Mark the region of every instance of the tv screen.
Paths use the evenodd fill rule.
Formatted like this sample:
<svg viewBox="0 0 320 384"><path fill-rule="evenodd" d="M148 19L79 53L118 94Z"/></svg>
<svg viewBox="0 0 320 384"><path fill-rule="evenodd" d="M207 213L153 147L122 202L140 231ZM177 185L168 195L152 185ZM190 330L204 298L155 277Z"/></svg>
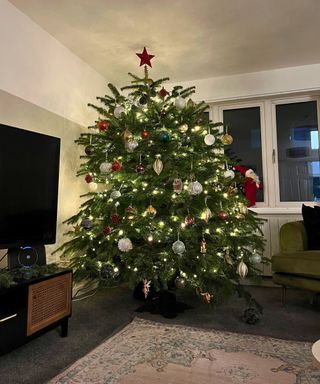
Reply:
<svg viewBox="0 0 320 384"><path fill-rule="evenodd" d="M31 245L51 244L55 243L56 235L57 205L59 170L60 142L58 138L0 124L0 248L7 248Z"/></svg>

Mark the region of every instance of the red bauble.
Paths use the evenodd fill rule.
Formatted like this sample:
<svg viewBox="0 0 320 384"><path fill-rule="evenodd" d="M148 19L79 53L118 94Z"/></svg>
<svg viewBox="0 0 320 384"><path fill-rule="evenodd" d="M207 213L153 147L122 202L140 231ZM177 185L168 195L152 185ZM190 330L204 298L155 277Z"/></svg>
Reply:
<svg viewBox="0 0 320 384"><path fill-rule="evenodd" d="M192 216L188 215L187 215L184 220L184 224L187 226L191 226L195 223L195 219Z"/></svg>
<svg viewBox="0 0 320 384"><path fill-rule="evenodd" d="M111 233L112 229L113 228L109 226L105 226L107 227L104 227L102 232L103 232L104 235L107 235Z"/></svg>
<svg viewBox="0 0 320 384"><path fill-rule="evenodd" d="M159 92L159 96L163 98L169 93L165 90L166 89L162 87L162 88Z"/></svg>
<svg viewBox="0 0 320 384"><path fill-rule="evenodd" d="M119 223L120 219L120 215L117 213L113 213L111 216L111 220L112 224L116 224Z"/></svg>
<svg viewBox="0 0 320 384"><path fill-rule="evenodd" d="M229 216L228 213L222 210L218 213L218 217L222 220L227 220Z"/></svg>
<svg viewBox="0 0 320 384"><path fill-rule="evenodd" d="M91 183L93 180L93 179L92 175L88 174L85 176L85 180L87 183Z"/></svg>
<svg viewBox="0 0 320 384"><path fill-rule="evenodd" d="M141 138L143 139L147 139L149 137L150 133L146 130L144 129L141 133Z"/></svg>
<svg viewBox="0 0 320 384"><path fill-rule="evenodd" d="M136 172L142 174L145 172L145 167L144 165L140 163L140 165L139 163L136 167Z"/></svg>
<svg viewBox="0 0 320 384"><path fill-rule="evenodd" d="M100 131L105 131L107 130L109 126L109 122L104 120L102 120L97 123L99 124L97 124Z"/></svg>
<svg viewBox="0 0 320 384"><path fill-rule="evenodd" d="M112 170L116 172L117 171L121 170L122 166L122 164L118 161L117 160L113 162L112 165Z"/></svg>

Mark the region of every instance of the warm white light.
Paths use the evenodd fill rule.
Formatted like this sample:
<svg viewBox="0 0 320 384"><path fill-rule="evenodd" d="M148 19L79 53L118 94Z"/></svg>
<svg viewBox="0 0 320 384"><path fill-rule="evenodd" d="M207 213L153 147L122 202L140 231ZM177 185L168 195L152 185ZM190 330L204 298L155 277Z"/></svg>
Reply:
<svg viewBox="0 0 320 384"><path fill-rule="evenodd" d="M124 232L122 231L124 230L120 230L119 232L119 236L122 236Z"/></svg>
<svg viewBox="0 0 320 384"><path fill-rule="evenodd" d="M148 238L147 238L149 242L152 242L153 240L153 236L151 235L149 235Z"/></svg>

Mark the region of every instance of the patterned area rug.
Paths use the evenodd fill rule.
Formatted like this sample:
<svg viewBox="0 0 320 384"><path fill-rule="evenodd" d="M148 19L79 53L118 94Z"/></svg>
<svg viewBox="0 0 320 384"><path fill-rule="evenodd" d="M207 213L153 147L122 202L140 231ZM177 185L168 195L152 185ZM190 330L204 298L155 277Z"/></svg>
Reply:
<svg viewBox="0 0 320 384"><path fill-rule="evenodd" d="M175 325L168 325L136 318L129 325L79 360L61 374L51 380L49 384L78 384L83 383L106 384L170 384L202 384L206 383L225 384L320 384L320 367L312 356L310 343L280 340L272 338L193 328Z"/></svg>

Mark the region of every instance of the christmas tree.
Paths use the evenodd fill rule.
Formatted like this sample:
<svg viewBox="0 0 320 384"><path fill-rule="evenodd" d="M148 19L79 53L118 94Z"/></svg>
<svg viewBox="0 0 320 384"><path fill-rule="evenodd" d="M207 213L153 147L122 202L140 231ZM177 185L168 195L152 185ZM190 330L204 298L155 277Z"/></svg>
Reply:
<svg viewBox="0 0 320 384"><path fill-rule="evenodd" d="M204 116L208 106L205 102L195 103L190 97L195 91L194 87L185 88L176 85L168 92L163 84L168 78L154 80L150 78L147 66L151 66L151 56L144 47L143 52L137 54L144 69L141 77L130 73L131 84L118 90L114 85L108 84L112 96L97 97L101 106L88 104L98 112L97 121L76 142L84 148L84 156L78 174L88 185L89 191L78 213L66 221L74 228L66 234L73 237L61 247L62 254L69 258L76 278L100 278L105 281L111 281L120 277L129 281L133 286L142 280L146 297L151 283L158 289L165 289L172 283L179 287L187 285L194 287L206 302L219 303L224 296L236 291L241 294L245 293L241 280L247 276L251 278L259 276L258 263L263 263L263 237L260 229L261 221L247 208L248 202L239 187L245 178L233 169L235 165L224 153L224 148L232 143L232 136L227 133L222 123L214 123Z"/></svg>

